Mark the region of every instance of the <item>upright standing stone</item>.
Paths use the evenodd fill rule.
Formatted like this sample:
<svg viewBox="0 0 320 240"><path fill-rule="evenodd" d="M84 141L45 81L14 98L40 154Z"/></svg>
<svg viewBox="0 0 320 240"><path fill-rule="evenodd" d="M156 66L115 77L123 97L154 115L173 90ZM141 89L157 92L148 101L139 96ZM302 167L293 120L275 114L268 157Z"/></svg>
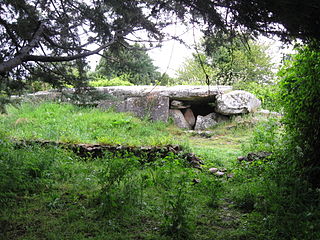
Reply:
<svg viewBox="0 0 320 240"><path fill-rule="evenodd" d="M189 107L184 113L184 117L185 119L192 128L195 125L196 121L196 119L193 112Z"/></svg>
<svg viewBox="0 0 320 240"><path fill-rule="evenodd" d="M117 112L125 112L125 102L122 100L116 100L118 101L110 100L102 100L98 103L97 107L104 110L112 109Z"/></svg>
<svg viewBox="0 0 320 240"><path fill-rule="evenodd" d="M175 124L176 125L181 128L189 129L193 129L192 128L189 124L184 117L183 113L180 110L176 109L170 109L170 115L173 119Z"/></svg>
<svg viewBox="0 0 320 240"><path fill-rule="evenodd" d="M159 96L155 96L153 101L154 101L149 108L151 112L150 115L152 120L155 121L162 121L167 122L169 117L169 97Z"/></svg>
<svg viewBox="0 0 320 240"><path fill-rule="evenodd" d="M151 120L156 121L162 121L167 122L169 115L169 98L167 97L149 95L151 96L141 97L131 97L126 99L125 102L125 111L133 113L136 116L142 118L146 117L150 117Z"/></svg>

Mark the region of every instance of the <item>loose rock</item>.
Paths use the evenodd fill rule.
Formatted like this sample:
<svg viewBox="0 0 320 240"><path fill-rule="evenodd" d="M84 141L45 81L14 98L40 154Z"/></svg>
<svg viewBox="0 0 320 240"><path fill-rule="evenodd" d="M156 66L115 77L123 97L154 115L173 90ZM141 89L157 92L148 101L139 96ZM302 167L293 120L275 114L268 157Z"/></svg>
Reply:
<svg viewBox="0 0 320 240"><path fill-rule="evenodd" d="M195 128L195 130L203 130L211 127L217 124L218 123L215 119L215 113L211 113L205 116L198 115L197 118Z"/></svg>
<svg viewBox="0 0 320 240"><path fill-rule="evenodd" d="M251 162L264 159L271 155L273 153L269 152L267 152L261 151L263 152L259 152L253 153L255 152L250 153L249 152L247 156L240 156L236 159L240 162L246 161L247 162Z"/></svg>
<svg viewBox="0 0 320 240"><path fill-rule="evenodd" d="M221 176L225 175L225 173L220 171L218 171L216 172L215 173L216 176Z"/></svg>
<svg viewBox="0 0 320 240"><path fill-rule="evenodd" d="M185 109L190 107L190 105L185 105L184 102L176 100L173 100L170 105L170 108L173 109Z"/></svg>

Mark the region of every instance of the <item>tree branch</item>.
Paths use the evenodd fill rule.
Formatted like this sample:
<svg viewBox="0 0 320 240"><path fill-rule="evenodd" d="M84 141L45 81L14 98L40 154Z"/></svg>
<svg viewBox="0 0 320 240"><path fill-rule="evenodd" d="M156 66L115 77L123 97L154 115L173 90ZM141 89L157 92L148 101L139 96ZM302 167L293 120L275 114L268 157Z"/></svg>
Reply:
<svg viewBox="0 0 320 240"><path fill-rule="evenodd" d="M32 39L26 46L22 47L20 53L16 55L16 56L9 60L1 63L0 66L0 74L4 74L9 71L18 66L24 62L25 62L24 59L33 48L35 48L39 41L44 29L44 25L42 22L39 26Z"/></svg>
<svg viewBox="0 0 320 240"><path fill-rule="evenodd" d="M46 56L30 55L26 55L23 59L24 62L29 61L48 62L59 62L70 61L86 57L92 55L97 54L115 42L114 41L113 39L112 41L94 50L70 56Z"/></svg>

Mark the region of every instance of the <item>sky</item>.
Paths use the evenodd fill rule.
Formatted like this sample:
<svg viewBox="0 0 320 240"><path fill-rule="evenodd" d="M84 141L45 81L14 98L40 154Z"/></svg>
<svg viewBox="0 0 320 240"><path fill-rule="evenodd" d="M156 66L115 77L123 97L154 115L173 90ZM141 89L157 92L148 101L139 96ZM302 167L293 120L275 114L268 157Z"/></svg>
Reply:
<svg viewBox="0 0 320 240"><path fill-rule="evenodd" d="M184 62L186 58L191 57L193 52L195 52L194 47L194 43L199 41L203 35L199 29L185 26L181 24L179 25L173 25L166 28L165 32L173 36L176 36L182 39L186 44L182 44L175 40L167 40L162 43L162 47L153 49L148 51L149 56L153 59L153 64L158 67L158 70L162 73L167 73L169 76L174 77L175 73ZM100 56L96 55L88 57L89 65L91 66L91 70L94 70L100 59Z"/></svg>
<svg viewBox="0 0 320 240"><path fill-rule="evenodd" d="M166 73L170 76L174 78L176 70L178 70L186 59L192 57L193 52L196 52L194 47L195 43L199 43L203 35L199 28L195 28L189 27L181 26L175 26L170 29L174 35L179 36L186 44L186 45L174 40L166 41L161 48L157 48L149 51L148 53L150 57L154 60L154 65L158 67L161 73Z"/></svg>
<svg viewBox="0 0 320 240"><path fill-rule="evenodd" d="M164 41L161 48L155 48L148 51L149 56L153 59L154 65L158 67L158 70L162 73L167 73L171 77L176 77L176 71L182 66L186 59L192 57L192 53L196 52L194 47L195 43L199 43L203 35L200 29L191 27L187 27L181 24L179 25L174 25L169 27L166 31L174 36L179 36L186 44L186 45L174 40ZM261 43L270 45L268 53L271 57L273 62L276 66L280 65L283 54L293 53L292 46L286 46L276 38L270 39L265 37L261 37L257 40ZM88 58L92 70L94 70L98 62L99 62L100 56L95 55Z"/></svg>

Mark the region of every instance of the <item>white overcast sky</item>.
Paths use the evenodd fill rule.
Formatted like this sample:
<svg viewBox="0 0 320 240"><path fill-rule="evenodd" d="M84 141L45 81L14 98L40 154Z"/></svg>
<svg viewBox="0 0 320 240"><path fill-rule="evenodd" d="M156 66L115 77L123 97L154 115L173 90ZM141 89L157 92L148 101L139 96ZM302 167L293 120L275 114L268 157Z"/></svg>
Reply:
<svg viewBox="0 0 320 240"><path fill-rule="evenodd" d="M174 26L170 26L167 30L171 35L175 36L179 36L188 46L182 44L177 41L173 40L163 42L162 47L153 49L147 52L153 60L154 65L158 67L158 70L162 73L166 72L169 76L174 77L176 72L182 65L184 61L188 58L190 58L195 51L194 48L194 43L197 42L198 43L203 36L200 29L189 27L182 25L178 25ZM292 47L288 46L284 46L279 40L273 39L268 39L264 37L260 37L258 41L271 45L270 49L268 53L272 58L273 62L278 65L280 62L283 54L292 52ZM88 58L90 65L93 71L97 63L99 62L100 56L95 55Z"/></svg>

